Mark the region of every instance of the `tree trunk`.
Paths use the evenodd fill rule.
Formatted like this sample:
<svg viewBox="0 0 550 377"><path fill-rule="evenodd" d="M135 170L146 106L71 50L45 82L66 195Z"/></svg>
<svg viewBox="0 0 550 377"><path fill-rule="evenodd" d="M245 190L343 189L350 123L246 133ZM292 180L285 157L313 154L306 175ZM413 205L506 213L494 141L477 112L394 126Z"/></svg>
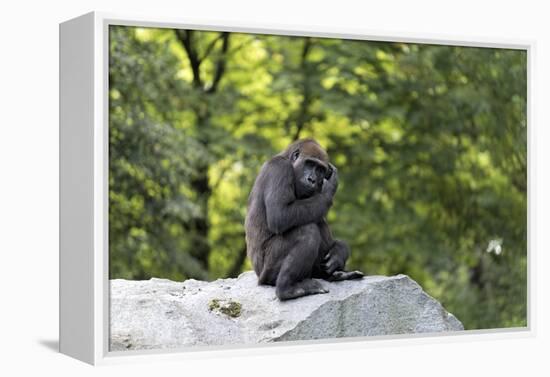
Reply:
<svg viewBox="0 0 550 377"><path fill-rule="evenodd" d="M186 53L193 73L193 87L201 94L202 102L207 100L207 96L214 94L218 89L218 85L225 72L227 54L229 47L229 33L225 32L220 33L219 37L209 44L201 57L193 31L187 30L175 30L176 36ZM212 194L212 188L209 183L209 163L203 163L196 167L197 175L191 182L191 188L197 195L197 201L201 209L201 215L192 222L192 228L194 232L194 243L191 254L199 262L206 272L208 271L208 262L211 249L208 238L210 229L208 207L209 200ZM209 145L209 139L206 131L210 124L211 115L207 105L200 103L194 110L197 121L197 141L202 144L203 148L208 151ZM202 63L212 51L220 39L222 42L216 62L215 73L211 83L206 85L199 69Z"/></svg>
<svg viewBox="0 0 550 377"><path fill-rule="evenodd" d="M309 107L312 101L310 84L312 69L311 64L307 61L312 45L311 38L307 37L304 40L301 57L300 70L302 74L302 79L301 86L303 99L302 100L298 112L295 117L296 119L296 129L293 136L293 141L298 140L302 131L310 119L309 111Z"/></svg>

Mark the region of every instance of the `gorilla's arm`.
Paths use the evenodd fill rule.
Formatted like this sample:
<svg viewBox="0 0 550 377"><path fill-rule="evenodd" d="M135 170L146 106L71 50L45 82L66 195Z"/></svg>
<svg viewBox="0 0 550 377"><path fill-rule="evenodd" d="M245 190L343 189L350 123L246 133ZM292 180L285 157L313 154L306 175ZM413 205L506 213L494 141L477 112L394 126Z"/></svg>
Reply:
<svg viewBox="0 0 550 377"><path fill-rule="evenodd" d="M273 159L265 168L265 182L263 186L267 225L270 231L276 234L281 234L290 229L299 226L311 223L316 223L326 215L329 209L332 204L332 200L337 188L337 172L335 171L329 180L325 182L321 193L305 199L299 200L295 197L294 177L294 173L290 162L282 159Z"/></svg>

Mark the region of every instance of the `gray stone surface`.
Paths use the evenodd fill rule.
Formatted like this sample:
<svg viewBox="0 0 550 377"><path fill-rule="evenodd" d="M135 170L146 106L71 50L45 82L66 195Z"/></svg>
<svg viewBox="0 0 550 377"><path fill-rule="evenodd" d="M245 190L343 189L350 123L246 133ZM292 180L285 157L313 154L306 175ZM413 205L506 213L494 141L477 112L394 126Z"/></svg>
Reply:
<svg viewBox="0 0 550 377"><path fill-rule="evenodd" d="M143 281L112 280L110 284L111 294L111 351L146 349L162 349L201 345L255 344L267 342L397 334L445 332L463 330L462 324L435 300L425 293L418 284L405 275L389 277L371 276L359 280L330 283L323 281L323 285L331 291L327 294L313 295L281 303L275 296L274 287L257 286L257 278L253 272L245 272L236 279L222 279L212 282L189 280L182 283L159 279Z"/></svg>

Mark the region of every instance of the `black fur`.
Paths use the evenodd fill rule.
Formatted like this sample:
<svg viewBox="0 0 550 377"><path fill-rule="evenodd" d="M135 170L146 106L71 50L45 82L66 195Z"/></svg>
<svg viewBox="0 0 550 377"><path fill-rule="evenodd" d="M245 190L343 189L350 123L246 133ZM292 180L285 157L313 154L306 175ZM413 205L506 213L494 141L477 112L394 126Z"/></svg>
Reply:
<svg viewBox="0 0 550 377"><path fill-rule="evenodd" d="M295 142L284 151L265 163L257 177L249 197L247 214L245 222L247 253L261 284L276 286L276 293L280 300L290 299L312 294L329 292L313 277L332 281L359 278L364 275L359 271L347 272L343 270L349 254L349 248L345 242L333 239L325 217L332 204L338 185L338 176L336 168L328 162L328 157L326 153L315 140L308 139Z"/></svg>

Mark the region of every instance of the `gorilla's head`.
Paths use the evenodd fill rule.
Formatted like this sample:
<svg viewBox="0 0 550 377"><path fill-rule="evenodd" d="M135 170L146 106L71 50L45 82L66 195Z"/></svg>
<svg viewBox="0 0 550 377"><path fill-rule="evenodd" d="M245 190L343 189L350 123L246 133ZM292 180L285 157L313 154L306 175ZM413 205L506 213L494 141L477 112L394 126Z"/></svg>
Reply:
<svg viewBox="0 0 550 377"><path fill-rule="evenodd" d="M295 176L295 189L297 199L303 199L309 197L321 192L323 185L325 179L329 179L332 173L327 154L325 150L313 139L303 139L295 142L288 147L282 154L289 159L292 164Z"/></svg>

